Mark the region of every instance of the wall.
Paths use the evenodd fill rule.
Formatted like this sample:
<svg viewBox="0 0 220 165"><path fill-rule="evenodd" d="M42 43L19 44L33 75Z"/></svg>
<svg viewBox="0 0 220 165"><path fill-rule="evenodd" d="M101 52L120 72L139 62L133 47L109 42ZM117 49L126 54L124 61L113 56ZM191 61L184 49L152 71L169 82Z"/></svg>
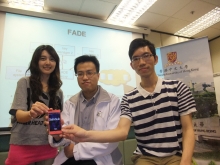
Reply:
<svg viewBox="0 0 220 165"><path fill-rule="evenodd" d="M220 73L220 64L219 66L220 62L220 47L219 45L220 41L220 37L216 39L211 41L209 44L210 48L211 57L213 69L213 73Z"/></svg>
<svg viewBox="0 0 220 165"><path fill-rule="evenodd" d="M219 66L220 62L220 49L219 45L220 41L220 37L216 39L211 41L209 44L210 45L210 49L212 64L214 76L214 80L215 86L216 96L218 107L218 112L220 115L220 64Z"/></svg>
<svg viewBox="0 0 220 165"><path fill-rule="evenodd" d="M187 41L190 39L186 38L180 37L172 35L165 34L157 32L152 32L148 35L145 35L145 39L146 39L150 41L155 44L155 47L161 47L170 45L175 44L181 42Z"/></svg>

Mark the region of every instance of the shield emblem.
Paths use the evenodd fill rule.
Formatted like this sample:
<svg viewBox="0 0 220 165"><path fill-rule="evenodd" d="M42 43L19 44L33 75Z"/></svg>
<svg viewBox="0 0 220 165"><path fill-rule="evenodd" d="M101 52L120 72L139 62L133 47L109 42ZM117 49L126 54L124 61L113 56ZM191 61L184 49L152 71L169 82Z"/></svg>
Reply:
<svg viewBox="0 0 220 165"><path fill-rule="evenodd" d="M167 59L169 63L174 63L177 59L177 52L170 52L168 53L167 54Z"/></svg>

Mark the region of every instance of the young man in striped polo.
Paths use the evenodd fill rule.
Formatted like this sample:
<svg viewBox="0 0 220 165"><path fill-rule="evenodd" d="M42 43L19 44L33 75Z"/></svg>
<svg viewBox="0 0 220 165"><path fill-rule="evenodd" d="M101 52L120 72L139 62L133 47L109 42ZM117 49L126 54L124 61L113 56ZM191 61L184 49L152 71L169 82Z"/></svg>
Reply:
<svg viewBox="0 0 220 165"><path fill-rule="evenodd" d="M149 41L142 39L136 39L131 42L129 49L129 56L131 60L131 66L141 78L140 84L134 89L123 96L121 104L121 117L117 128L113 130L103 131L86 131L75 125L68 126L63 129L64 137L77 141L106 142L112 142L126 140L130 127L133 123L137 143L137 147L133 154L132 159L135 165L192 165L192 158L195 140L191 114L196 111L195 102L189 89L185 84L177 80L165 80L160 78L156 75L154 66L157 64L158 60L154 45Z"/></svg>

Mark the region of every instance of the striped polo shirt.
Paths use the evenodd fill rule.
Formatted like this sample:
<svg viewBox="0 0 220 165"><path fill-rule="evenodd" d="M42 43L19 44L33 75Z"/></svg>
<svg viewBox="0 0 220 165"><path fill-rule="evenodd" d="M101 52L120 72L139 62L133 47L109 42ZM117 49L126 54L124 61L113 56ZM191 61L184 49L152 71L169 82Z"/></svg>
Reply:
<svg viewBox="0 0 220 165"><path fill-rule="evenodd" d="M123 96L121 104L121 117L125 117L131 120L133 124L135 132L137 143L137 147L133 154L147 155L160 157L164 157L182 153L182 129L180 121L180 116L186 115L196 111L194 99L189 89L183 82L176 80L165 80L158 77L158 80L155 89L153 93L149 93L139 85L139 86Z"/></svg>

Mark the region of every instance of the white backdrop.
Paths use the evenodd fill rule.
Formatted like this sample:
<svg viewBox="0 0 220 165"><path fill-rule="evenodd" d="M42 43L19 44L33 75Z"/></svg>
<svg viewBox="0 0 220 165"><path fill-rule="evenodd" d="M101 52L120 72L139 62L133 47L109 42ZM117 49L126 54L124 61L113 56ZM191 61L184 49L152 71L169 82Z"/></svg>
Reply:
<svg viewBox="0 0 220 165"><path fill-rule="evenodd" d="M60 60L61 77L63 82L62 89L64 93L64 100L67 100L71 96L80 91L74 72L74 61L76 57L84 54L95 55L98 59L100 63L100 79L99 83L103 88L121 98L126 90L124 86L135 87L136 85L136 80L135 73L130 66L130 60L128 56L128 50L130 42L132 41L134 37L143 37L139 34L135 34L128 32L110 29L67 22L45 19L34 17L11 14L7 13L5 18L4 35L3 41L0 74L0 127L8 127L10 124L10 117L9 112L13 98L17 82L22 77L23 77L31 59L33 52L40 44L47 44L52 45L58 53Z"/></svg>

